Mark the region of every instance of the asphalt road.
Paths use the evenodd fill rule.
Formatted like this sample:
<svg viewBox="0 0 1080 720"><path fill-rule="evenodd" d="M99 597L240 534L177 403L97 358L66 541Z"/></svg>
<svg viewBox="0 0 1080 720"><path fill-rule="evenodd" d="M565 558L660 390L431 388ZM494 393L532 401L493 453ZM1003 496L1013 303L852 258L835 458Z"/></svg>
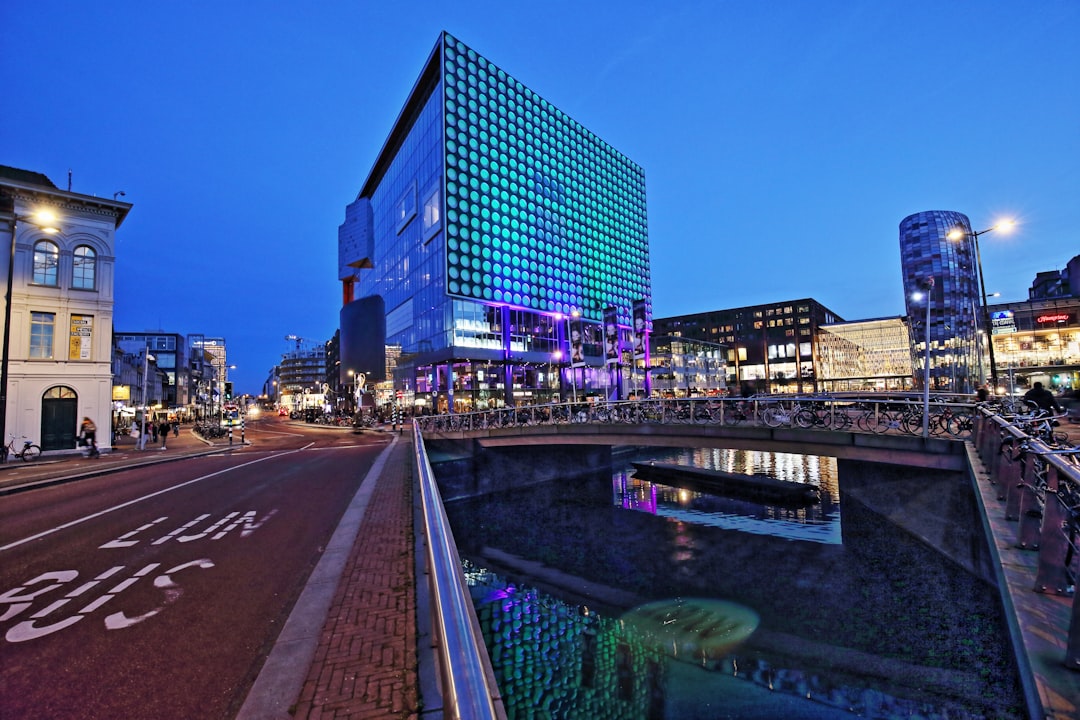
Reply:
<svg viewBox="0 0 1080 720"><path fill-rule="evenodd" d="M231 718L237 711L344 510L387 438L285 423L265 423L248 435L254 445L228 453L127 470L0 498L0 716L8 720L28 718Z"/></svg>

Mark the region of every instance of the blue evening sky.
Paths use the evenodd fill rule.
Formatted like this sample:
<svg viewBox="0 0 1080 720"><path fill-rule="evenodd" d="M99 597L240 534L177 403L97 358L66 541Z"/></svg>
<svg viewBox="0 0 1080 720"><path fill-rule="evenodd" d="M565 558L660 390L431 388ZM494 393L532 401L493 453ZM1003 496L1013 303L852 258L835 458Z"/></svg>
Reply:
<svg viewBox="0 0 1080 720"><path fill-rule="evenodd" d="M1010 235L994 232L980 239L988 291L1023 300L1036 272L1061 268L1080 251L1080 5L1076 0L982 1L799 0L460 2L331 0L316 2L12 0L0 7L0 65L6 69L0 125L0 163L44 173L63 189L72 170L72 191L108 197L121 189L135 206L118 234L115 325L119 331L158 330L226 337L237 391L257 393L293 334L321 343L336 329L342 293L336 278L337 230L441 30L446 29L642 166L646 175L655 316L665 316L812 296L847 320L903 314L897 224L909 213L938 209L964 212L980 230L1009 215L1021 223Z"/></svg>

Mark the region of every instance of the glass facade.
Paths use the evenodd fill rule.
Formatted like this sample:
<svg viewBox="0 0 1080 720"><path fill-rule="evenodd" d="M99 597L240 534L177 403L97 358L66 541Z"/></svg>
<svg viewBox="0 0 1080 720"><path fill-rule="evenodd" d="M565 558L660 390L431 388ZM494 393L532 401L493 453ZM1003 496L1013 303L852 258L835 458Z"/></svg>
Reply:
<svg viewBox="0 0 1080 720"><path fill-rule="evenodd" d="M622 334L629 335L633 302L644 300L652 315L644 174L641 168L529 89L452 36L443 33L358 197L347 209L339 234L339 277L345 285L345 300L381 295L386 307L386 344L401 347L394 387L438 406L460 410L510 401L547 401L569 394L551 380L552 372L569 383L568 325L571 314L590 325L600 325L606 307L615 307ZM597 347L588 364L602 365ZM344 339L352 330L340 328Z"/></svg>
<svg viewBox="0 0 1080 720"><path fill-rule="evenodd" d="M933 278L934 283L930 296L929 333L931 373L930 382L933 391L970 393L987 378L983 362L985 340L980 339L978 319L982 309L978 283L977 260L973 232L968 218L963 213L948 211L927 211L908 216L900 223L899 232L903 281L907 314L911 318L912 344L919 358L926 358L927 278ZM947 236L957 229L963 235L955 241ZM918 382L922 383L922 373L918 372Z"/></svg>
<svg viewBox="0 0 1080 720"><path fill-rule="evenodd" d="M898 391L911 390L914 369L908 324L904 318L897 317L862 321L856 321L823 326L819 330L817 350L821 372L821 388L827 392Z"/></svg>
<svg viewBox="0 0 1080 720"><path fill-rule="evenodd" d="M656 319L652 325L656 336L666 335L717 343L726 346L728 375L727 384L732 391L747 395L755 393L811 393L821 390L819 379L821 374L815 349L818 327L843 320L811 297L781 302Z"/></svg>

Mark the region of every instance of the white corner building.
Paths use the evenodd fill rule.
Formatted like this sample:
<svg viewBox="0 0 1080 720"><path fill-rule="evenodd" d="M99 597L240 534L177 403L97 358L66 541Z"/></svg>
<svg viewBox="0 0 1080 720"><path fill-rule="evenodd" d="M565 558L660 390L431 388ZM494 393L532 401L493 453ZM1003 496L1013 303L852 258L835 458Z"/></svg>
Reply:
<svg viewBox="0 0 1080 720"><path fill-rule="evenodd" d="M98 445L104 449L111 445L112 383L111 361L114 301L115 235L132 206L125 202L60 190L43 174L0 165L0 239L9 252L2 253L6 295L11 300L0 323L10 316L3 349L7 366L7 387L0 411L4 413L4 445L13 438L18 449L25 437L46 451L74 451L82 417L89 417L98 425Z"/></svg>

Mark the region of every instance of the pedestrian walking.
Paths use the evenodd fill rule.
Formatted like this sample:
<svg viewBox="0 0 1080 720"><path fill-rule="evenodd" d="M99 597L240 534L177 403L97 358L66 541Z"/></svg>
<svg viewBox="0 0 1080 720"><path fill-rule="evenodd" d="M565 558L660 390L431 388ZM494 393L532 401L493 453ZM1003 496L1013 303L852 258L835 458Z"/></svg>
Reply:
<svg viewBox="0 0 1080 720"><path fill-rule="evenodd" d="M157 429L157 433L160 437L161 443L160 449L163 450L167 449L166 444L170 428L170 425L167 419L163 418L160 422L160 424Z"/></svg>
<svg viewBox="0 0 1080 720"><path fill-rule="evenodd" d="M155 419L151 419L149 423L149 428L152 436L152 440L155 444L158 440L158 421Z"/></svg>
<svg viewBox="0 0 1080 720"><path fill-rule="evenodd" d="M96 426L90 418L84 416L80 429L80 438L83 444L89 448L88 457L92 458L99 457L100 454L96 442Z"/></svg>

